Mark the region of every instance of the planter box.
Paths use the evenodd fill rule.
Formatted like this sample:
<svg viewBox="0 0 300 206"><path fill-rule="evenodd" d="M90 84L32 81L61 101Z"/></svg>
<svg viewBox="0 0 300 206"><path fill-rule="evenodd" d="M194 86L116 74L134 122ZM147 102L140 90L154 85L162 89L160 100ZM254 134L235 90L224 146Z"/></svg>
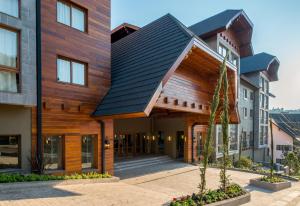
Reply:
<svg viewBox="0 0 300 206"><path fill-rule="evenodd" d="M14 190L19 189L23 189L41 187L50 187L68 185L86 184L101 183L109 183L118 182L120 178L116 177L111 177L109 178L105 178L85 179L76 179L64 180L44 181L21 182L11 183L0 183L0 191Z"/></svg>
<svg viewBox="0 0 300 206"><path fill-rule="evenodd" d="M273 191L277 191L285 189L291 187L291 182L289 181L278 183L271 183L265 182L260 180L260 178L256 179L250 179L250 185L251 185L265 189Z"/></svg>
<svg viewBox="0 0 300 206"><path fill-rule="evenodd" d="M206 205L209 206L237 206L245 204L249 202L250 202L251 198L251 196L249 192L248 192L244 195L233 198L217 202Z"/></svg>

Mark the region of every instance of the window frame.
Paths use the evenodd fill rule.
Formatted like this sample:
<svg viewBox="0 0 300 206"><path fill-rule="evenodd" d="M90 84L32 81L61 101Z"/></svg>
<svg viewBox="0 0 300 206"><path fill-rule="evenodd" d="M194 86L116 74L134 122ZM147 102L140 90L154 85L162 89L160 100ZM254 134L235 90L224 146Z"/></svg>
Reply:
<svg viewBox="0 0 300 206"><path fill-rule="evenodd" d="M79 60L75 60L70 58L59 55L58 55L56 59L56 79L57 83L69 85L84 87L88 87L88 76L87 78L88 72L88 63L83 62ZM60 81L58 78L58 60L60 59L66 61L68 61L70 64L70 82L68 82ZM84 83L83 85L75 83L73 83L73 69L72 62L77 63L84 65Z"/></svg>
<svg viewBox="0 0 300 206"><path fill-rule="evenodd" d="M56 22L65 26L69 28L75 29L77 31L84 33L88 33L88 10L80 5L76 4L73 2L68 1L64 0L57 0L56 3ZM60 2L68 6L69 6L70 10L70 25L68 25L58 21L57 16L58 18L58 12L57 14L58 8L58 2ZM72 7L77 9L83 12L84 14L84 31L82 31L72 26Z"/></svg>
<svg viewBox="0 0 300 206"><path fill-rule="evenodd" d="M60 168L56 169L45 169L45 171L49 172L54 171L58 171L65 170L65 135L57 134L46 134L44 135L43 136L43 140L42 155L43 161L44 159L44 154L45 142L46 138L51 137L61 137L62 141L61 142L62 145L61 146L62 149L61 154L62 154L61 159L62 163L61 161L62 166L60 170Z"/></svg>
<svg viewBox="0 0 300 206"><path fill-rule="evenodd" d="M243 115L244 119L248 119L248 108L247 107L243 107Z"/></svg>
<svg viewBox="0 0 300 206"><path fill-rule="evenodd" d="M243 88L243 98L246 100L248 100L248 90L245 88Z"/></svg>
<svg viewBox="0 0 300 206"><path fill-rule="evenodd" d="M96 160L97 155L98 151L97 152L98 144L98 135L96 134L84 134L80 136L81 142L81 169L84 170L93 170L98 168ZM83 162L82 155L82 143L83 143L82 141L84 137L88 137L87 136L92 138L92 142L94 143L93 148L93 159L91 168L83 168L83 164L82 160Z"/></svg>
<svg viewBox="0 0 300 206"><path fill-rule="evenodd" d="M0 137L13 136L17 137L18 145L18 163L17 168L10 168L0 169L1 172L1 170L12 169L21 169L22 161L22 156L21 152L23 151L21 151L22 145L21 136L20 134L2 135L1 133Z"/></svg>
<svg viewBox="0 0 300 206"><path fill-rule="evenodd" d="M17 45L17 54L16 67L11 67L3 65L0 64L0 72L2 72L15 73L17 77L16 81L17 83L17 92L7 91L0 91L0 93L11 93L15 94L23 92L22 91L21 70L21 30L13 28L9 26L0 24L0 29L3 29L12 32L16 33L17 37L16 41Z"/></svg>
<svg viewBox="0 0 300 206"><path fill-rule="evenodd" d="M18 0L18 16L17 17L6 13L0 11L0 14L4 14L11 17L18 19L21 19L21 1L23 0Z"/></svg>

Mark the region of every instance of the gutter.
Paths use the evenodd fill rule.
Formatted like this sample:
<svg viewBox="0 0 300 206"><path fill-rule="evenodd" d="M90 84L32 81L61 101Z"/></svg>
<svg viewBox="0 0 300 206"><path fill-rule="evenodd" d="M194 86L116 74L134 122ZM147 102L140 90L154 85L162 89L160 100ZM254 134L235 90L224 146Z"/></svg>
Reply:
<svg viewBox="0 0 300 206"><path fill-rule="evenodd" d="M36 158L38 166L38 171L40 174L43 173L43 167L42 169L43 164L42 151L42 141L43 143L42 136L42 71L41 50L41 0L36 0L36 53L37 59L36 57L37 71L36 70L37 78L37 117L36 115L37 121L37 139Z"/></svg>

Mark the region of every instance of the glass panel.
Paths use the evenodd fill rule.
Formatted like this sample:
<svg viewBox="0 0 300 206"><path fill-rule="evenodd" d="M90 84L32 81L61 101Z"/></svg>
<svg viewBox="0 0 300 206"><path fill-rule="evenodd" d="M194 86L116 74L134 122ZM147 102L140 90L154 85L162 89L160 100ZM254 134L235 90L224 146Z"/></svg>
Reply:
<svg viewBox="0 0 300 206"><path fill-rule="evenodd" d="M0 72L0 91L9 92L16 92L18 91L17 86L17 75L15 73L5 72Z"/></svg>
<svg viewBox="0 0 300 206"><path fill-rule="evenodd" d="M17 66L17 33L1 28L0 29L0 65L16 68Z"/></svg>
<svg viewBox="0 0 300 206"><path fill-rule="evenodd" d="M83 11L76 8L72 7L72 25L71 25L72 27L77 29L81 31L85 31L85 13Z"/></svg>
<svg viewBox="0 0 300 206"><path fill-rule="evenodd" d="M17 136L0 136L0 169L14 168L18 168L19 166L19 137Z"/></svg>
<svg viewBox="0 0 300 206"><path fill-rule="evenodd" d="M12 16L17 17L19 16L19 0L0 0L0 12L5 13Z"/></svg>
<svg viewBox="0 0 300 206"><path fill-rule="evenodd" d="M93 168L94 166L94 152L95 136L89 135L87 135L82 137L82 168L85 169Z"/></svg>
<svg viewBox="0 0 300 206"><path fill-rule="evenodd" d="M43 155L45 168L47 170L53 170L62 169L62 137L60 136L53 136L45 138L44 145L44 157Z"/></svg>
<svg viewBox="0 0 300 206"><path fill-rule="evenodd" d="M229 137L230 135L230 148L228 148L232 151L237 150L238 148L238 144L237 129L237 125L230 125L230 129L229 133L230 131Z"/></svg>
<svg viewBox="0 0 300 206"><path fill-rule="evenodd" d="M72 83L81 85L85 85L85 65L83 64L78 63L74 62L72 62L72 70L73 68L72 75L72 81L73 81Z"/></svg>
<svg viewBox="0 0 300 206"><path fill-rule="evenodd" d="M67 5L63 3L58 1L57 4L57 21L66 25L70 26L70 7Z"/></svg>
<svg viewBox="0 0 300 206"><path fill-rule="evenodd" d="M57 61L57 79L58 81L70 83L71 79L70 81L70 62L65 60L59 59Z"/></svg>
<svg viewBox="0 0 300 206"><path fill-rule="evenodd" d="M217 147L218 153L224 152L223 151L223 138L222 131L222 127L221 125L217 125L217 129L218 141L218 149Z"/></svg>

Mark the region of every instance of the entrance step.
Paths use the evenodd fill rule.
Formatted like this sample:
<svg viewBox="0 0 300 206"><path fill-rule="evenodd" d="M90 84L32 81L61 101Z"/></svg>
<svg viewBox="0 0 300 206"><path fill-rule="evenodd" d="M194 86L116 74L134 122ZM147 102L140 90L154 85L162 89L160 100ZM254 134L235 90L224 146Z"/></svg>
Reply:
<svg viewBox="0 0 300 206"><path fill-rule="evenodd" d="M115 172L119 172L128 170L132 170L140 168L158 165L174 162L174 160L167 156L156 156L154 157L147 157L134 159L126 160L120 162L116 162L114 165L114 168Z"/></svg>

